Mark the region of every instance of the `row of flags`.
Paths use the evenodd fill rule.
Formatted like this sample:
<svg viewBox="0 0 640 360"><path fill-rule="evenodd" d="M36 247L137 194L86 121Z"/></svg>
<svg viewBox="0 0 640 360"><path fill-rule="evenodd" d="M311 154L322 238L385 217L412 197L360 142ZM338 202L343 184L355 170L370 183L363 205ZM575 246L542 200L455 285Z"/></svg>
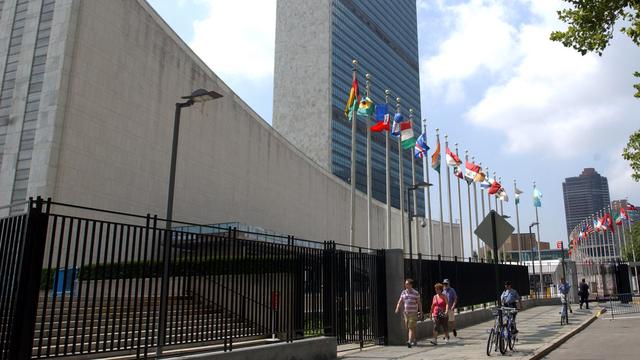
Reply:
<svg viewBox="0 0 640 360"><path fill-rule="evenodd" d="M634 218L639 216L638 208L631 204L627 204L626 208L622 207L612 213L609 211L604 211L602 215L591 220L591 219L583 221L579 229L574 230L571 235L570 249L576 248L579 244L581 242L587 239L591 235L595 233L605 233L608 231L614 234L615 232L615 228L614 224L619 226L623 225L625 221L629 222Z"/></svg>
<svg viewBox="0 0 640 360"><path fill-rule="evenodd" d="M361 98L359 94L359 86L354 72L354 77L344 112L346 117L351 121L353 117L353 112L368 119L373 115L376 123L369 128L373 132L380 132L389 131L392 136L400 137L401 145L404 150L413 149L415 158L423 159L431 148L427 144L427 134L423 131L416 140L411 119L406 119L401 112L395 112L392 122L388 104L375 104L368 96ZM491 195L495 196L502 201L510 201L506 190L496 179L490 178L482 170L480 166L472 162L466 161L463 168L461 159L447 147L445 151L447 165L453 168L454 175L460 179L465 180L468 184L477 183ZM439 138L431 158L431 167L439 173L441 169L441 148ZM534 207L541 207L542 193L535 187L532 195ZM515 188L515 203L519 205L522 190Z"/></svg>

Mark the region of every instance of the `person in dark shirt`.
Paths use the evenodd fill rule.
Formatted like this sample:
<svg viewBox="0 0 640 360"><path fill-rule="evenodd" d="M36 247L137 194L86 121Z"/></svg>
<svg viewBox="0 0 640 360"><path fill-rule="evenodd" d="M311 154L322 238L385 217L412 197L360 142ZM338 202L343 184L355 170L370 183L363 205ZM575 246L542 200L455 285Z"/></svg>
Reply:
<svg viewBox="0 0 640 360"><path fill-rule="evenodd" d="M586 282L584 277L579 285L579 290L578 294L580 298L580 307L582 310L583 302L586 306L586 309L589 309L589 299L588 301L589 293L589 286Z"/></svg>

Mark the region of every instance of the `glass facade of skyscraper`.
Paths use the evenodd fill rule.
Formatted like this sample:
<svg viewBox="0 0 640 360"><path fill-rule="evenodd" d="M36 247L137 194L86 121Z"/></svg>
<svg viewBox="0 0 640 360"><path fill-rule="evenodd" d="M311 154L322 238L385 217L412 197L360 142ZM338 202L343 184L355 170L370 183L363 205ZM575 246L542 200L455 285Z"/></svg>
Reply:
<svg viewBox="0 0 640 360"><path fill-rule="evenodd" d="M372 75L370 96L375 103L383 103L385 99L385 88L391 91L389 111L395 111L395 99L400 96L403 116L408 119L410 108L414 109L414 132L416 137L420 134L421 122L416 7L415 0L333 0L332 5L332 32L331 36L332 52L331 75L332 81L331 172L349 182L351 158L351 123L344 115L343 111L352 80L352 59L358 59L358 79L362 96L365 90L365 73ZM375 199L386 203L385 133L372 133L372 194ZM366 192L366 126L373 124L359 118L357 126L357 148L356 185L359 191ZM399 209L400 200L397 139L392 137L391 154L391 205ZM412 150L403 150L404 183L407 187L412 182L411 161ZM416 182L422 181L422 160L416 159ZM418 214L424 214L424 199L419 191L418 196Z"/></svg>
<svg viewBox="0 0 640 360"><path fill-rule="evenodd" d="M571 233L575 226L588 217L609 206L610 202L610 197L607 178L602 176L592 168L585 168L580 176L567 178L563 184L563 192L566 218L567 234Z"/></svg>

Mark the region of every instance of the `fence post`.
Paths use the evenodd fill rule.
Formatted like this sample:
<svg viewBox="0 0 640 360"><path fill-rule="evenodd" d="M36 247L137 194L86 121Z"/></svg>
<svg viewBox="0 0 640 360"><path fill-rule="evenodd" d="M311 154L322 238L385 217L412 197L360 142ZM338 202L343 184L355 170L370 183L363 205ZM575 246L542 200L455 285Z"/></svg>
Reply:
<svg viewBox="0 0 640 360"><path fill-rule="evenodd" d="M386 345L388 336L387 333L388 326L387 325L387 299L386 276L386 257L384 249L376 250L376 283L377 297L376 301L377 305L377 312L376 317L378 326L377 327L377 331L378 345Z"/></svg>
<svg viewBox="0 0 640 360"><path fill-rule="evenodd" d="M43 200L40 196L34 201L31 197L29 201L26 230L23 236L20 253L16 255L19 260L17 279L17 299L15 316L13 321L9 347L9 358L19 360L31 358L38 300L39 296L41 275L46 241L50 203L48 198L45 212L43 212Z"/></svg>
<svg viewBox="0 0 640 360"><path fill-rule="evenodd" d="M336 336L336 317L335 290L336 286L335 255L335 243L332 241L325 241L324 243L322 273L323 271L323 326L324 336Z"/></svg>
<svg viewBox="0 0 640 360"><path fill-rule="evenodd" d="M161 230L163 235L161 239L163 242L162 246L163 250L162 260L163 268L161 281L160 298L159 318L156 357L160 358L162 355L164 345L165 347L168 307L169 277L169 270L170 252L172 231L169 223L166 219L167 225L165 229ZM154 228L156 227L154 223Z"/></svg>

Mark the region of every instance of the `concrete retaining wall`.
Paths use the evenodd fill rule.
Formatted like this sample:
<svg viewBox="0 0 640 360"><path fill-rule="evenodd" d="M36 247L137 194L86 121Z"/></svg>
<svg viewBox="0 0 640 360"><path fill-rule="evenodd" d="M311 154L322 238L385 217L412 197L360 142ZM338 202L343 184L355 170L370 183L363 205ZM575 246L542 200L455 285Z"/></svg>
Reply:
<svg viewBox="0 0 640 360"><path fill-rule="evenodd" d="M236 360L254 360L254 359L267 360L332 360L337 358L337 346L336 339L332 337L319 337L295 341L291 343L281 343L251 347L224 353L200 354L180 357L175 359L213 359Z"/></svg>

